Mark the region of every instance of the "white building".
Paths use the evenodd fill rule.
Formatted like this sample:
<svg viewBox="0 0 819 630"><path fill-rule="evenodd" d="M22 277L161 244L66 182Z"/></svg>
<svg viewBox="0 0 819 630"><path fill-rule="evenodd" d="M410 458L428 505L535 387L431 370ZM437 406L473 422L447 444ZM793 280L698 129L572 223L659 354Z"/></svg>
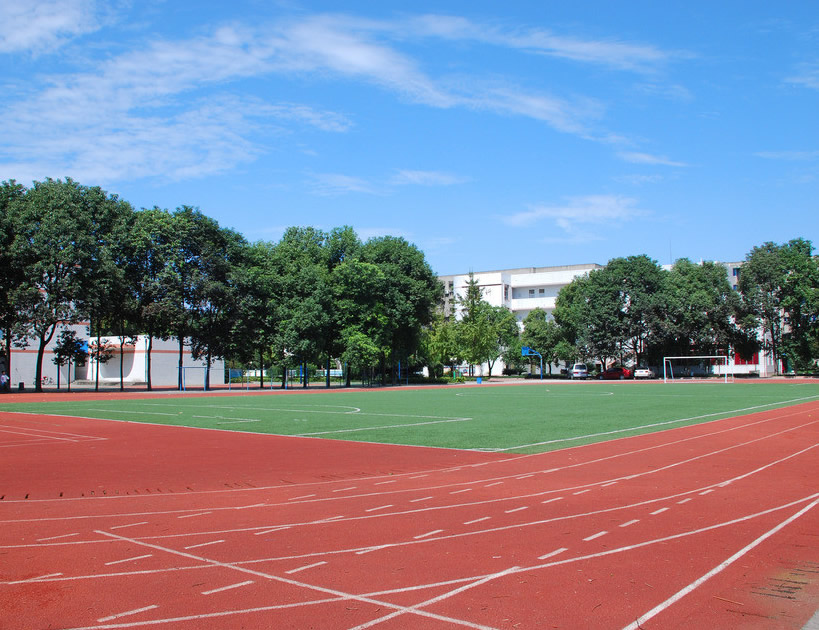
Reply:
<svg viewBox="0 0 819 630"><path fill-rule="evenodd" d="M481 289L484 300L494 306L505 306L514 314L520 326L529 312L537 308L545 309L551 316L559 291L577 277L587 275L591 270L602 269L602 265L591 263L587 264L546 267L534 267L489 271L473 272L473 276ZM756 374L760 376L769 376L777 373L771 355L760 349L749 362L744 361L738 357L732 358L729 368L735 374ZM457 299L464 297L469 279L469 273L463 274L438 276L444 287L444 313L458 315ZM741 270L741 262L720 263L725 267L729 282L735 291L738 287L738 281ZM493 367L493 375L500 374L505 366L499 359ZM488 365L484 364L481 368L483 374L487 374ZM664 269L670 270L672 265L664 265Z"/></svg>
<svg viewBox="0 0 819 630"><path fill-rule="evenodd" d="M121 362L124 385L131 387L147 385L148 370L147 365L148 338L141 335L135 338L134 343L125 344L121 355L119 337L101 337L102 343L110 348L112 356L106 363L100 363L90 358L82 363L58 366L54 362L54 346L61 330L67 329L75 331L77 338L93 344L97 338L88 338L88 324L60 326L51 341L46 347L42 363L43 385L48 388L67 385L69 381L73 384L95 383L98 370L100 385L119 385ZM178 342L173 338L166 341L154 338L151 352L151 381L153 387L176 387L178 383ZM37 356L39 340L31 338L23 348L12 348L10 381L12 388L17 389L22 382L24 389L33 389L35 385ZM205 371L205 361L192 359L190 348L186 345L183 349L184 378L186 387L200 388L204 385ZM224 361L216 360L211 363L210 382L212 386L225 383ZM5 358L0 356L0 370L7 371Z"/></svg>

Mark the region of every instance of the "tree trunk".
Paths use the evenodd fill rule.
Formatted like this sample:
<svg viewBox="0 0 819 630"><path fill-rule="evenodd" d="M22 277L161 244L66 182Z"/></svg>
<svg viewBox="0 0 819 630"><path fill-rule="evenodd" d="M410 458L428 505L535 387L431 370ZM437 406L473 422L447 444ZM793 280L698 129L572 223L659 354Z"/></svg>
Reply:
<svg viewBox="0 0 819 630"><path fill-rule="evenodd" d="M329 354L330 353L328 353L326 361L326 373L325 378L326 388L330 388L331 385L330 380L330 372L331 358Z"/></svg>
<svg viewBox="0 0 819 630"><path fill-rule="evenodd" d="M259 354L260 376L260 389L264 389L264 379L265 375L264 368L264 352L262 347L259 347Z"/></svg>
<svg viewBox="0 0 819 630"><path fill-rule="evenodd" d="M152 391L151 368L151 356L153 336L149 332L148 341L147 352L146 357L147 379L147 387L148 391Z"/></svg>
<svg viewBox="0 0 819 630"><path fill-rule="evenodd" d="M96 372L95 377L95 391L99 391L99 387L100 371L102 363L101 358L102 347L101 346L101 335L99 326L97 326L97 337L96 335L97 343Z"/></svg>
<svg viewBox="0 0 819 630"><path fill-rule="evenodd" d="M178 388L181 392L183 388L183 356L184 338L178 334L179 353L178 356Z"/></svg>
<svg viewBox="0 0 819 630"><path fill-rule="evenodd" d="M124 347L125 343L124 336L120 336L120 391L124 391Z"/></svg>
<svg viewBox="0 0 819 630"><path fill-rule="evenodd" d="M210 391L210 375L212 356L210 350L209 350L206 356L206 365L205 372L204 387L205 391Z"/></svg>

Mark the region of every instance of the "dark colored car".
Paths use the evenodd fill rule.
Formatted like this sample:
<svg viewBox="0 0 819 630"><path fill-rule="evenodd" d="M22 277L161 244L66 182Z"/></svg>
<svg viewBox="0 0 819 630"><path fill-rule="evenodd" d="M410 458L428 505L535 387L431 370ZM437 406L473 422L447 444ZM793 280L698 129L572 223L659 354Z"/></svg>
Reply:
<svg viewBox="0 0 819 630"><path fill-rule="evenodd" d="M627 368L620 366L615 366L606 370L600 374L600 380L624 380L632 377L632 372Z"/></svg>

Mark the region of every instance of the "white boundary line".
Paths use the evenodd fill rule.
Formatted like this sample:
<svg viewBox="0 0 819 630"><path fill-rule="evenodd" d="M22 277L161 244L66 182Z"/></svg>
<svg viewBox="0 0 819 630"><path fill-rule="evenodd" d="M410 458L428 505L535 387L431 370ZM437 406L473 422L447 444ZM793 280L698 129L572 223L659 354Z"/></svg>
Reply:
<svg viewBox="0 0 819 630"><path fill-rule="evenodd" d="M622 630L637 630L644 623L669 607L697 588L706 581L726 568L753 549L791 523L809 511L819 503L819 498L814 501L774 527L741 549L733 555L693 582L688 585L654 608L642 615L632 623L626 626Z"/></svg>

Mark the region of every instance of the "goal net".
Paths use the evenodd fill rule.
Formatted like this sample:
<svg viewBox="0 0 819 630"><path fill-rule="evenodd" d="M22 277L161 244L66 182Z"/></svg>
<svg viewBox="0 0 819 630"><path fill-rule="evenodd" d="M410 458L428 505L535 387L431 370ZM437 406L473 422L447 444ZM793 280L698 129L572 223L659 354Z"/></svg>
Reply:
<svg viewBox="0 0 819 630"><path fill-rule="evenodd" d="M663 382L686 380L716 379L726 383L734 380L733 365L729 361L729 357L725 355L703 355L699 356L668 356L663 358Z"/></svg>

